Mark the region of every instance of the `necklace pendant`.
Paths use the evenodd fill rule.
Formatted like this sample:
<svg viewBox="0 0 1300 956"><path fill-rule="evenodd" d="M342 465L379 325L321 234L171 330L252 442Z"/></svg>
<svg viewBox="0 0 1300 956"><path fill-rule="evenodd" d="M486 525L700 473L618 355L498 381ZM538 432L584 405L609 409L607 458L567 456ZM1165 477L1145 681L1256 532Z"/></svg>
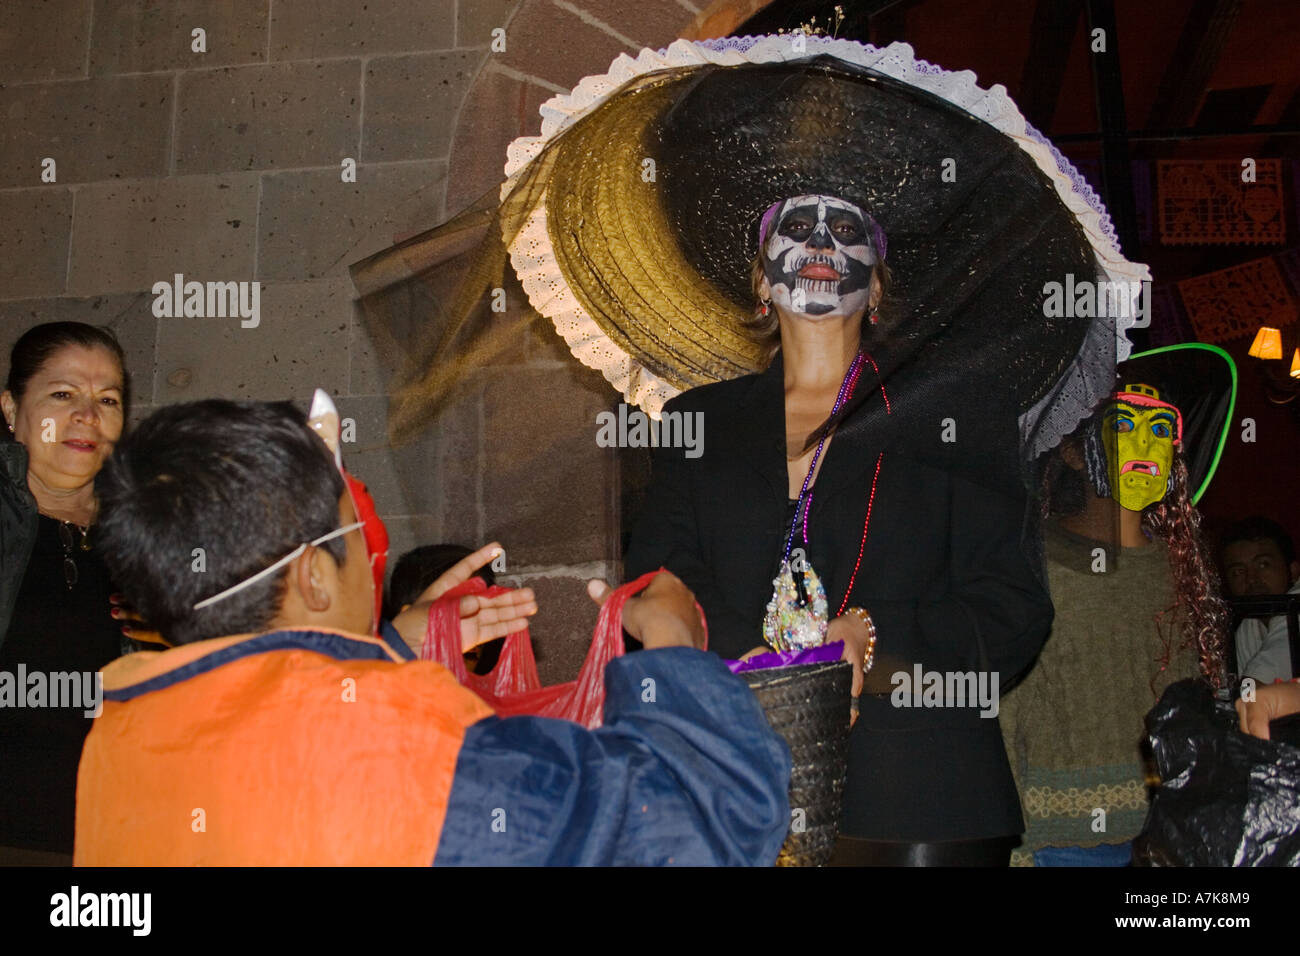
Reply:
<svg viewBox="0 0 1300 956"><path fill-rule="evenodd" d="M796 570L786 557L773 583L774 589L772 598L767 607L763 628L765 642L777 651L800 650L824 644L828 627L828 606L825 591L814 569L806 560L800 561L801 569Z"/></svg>

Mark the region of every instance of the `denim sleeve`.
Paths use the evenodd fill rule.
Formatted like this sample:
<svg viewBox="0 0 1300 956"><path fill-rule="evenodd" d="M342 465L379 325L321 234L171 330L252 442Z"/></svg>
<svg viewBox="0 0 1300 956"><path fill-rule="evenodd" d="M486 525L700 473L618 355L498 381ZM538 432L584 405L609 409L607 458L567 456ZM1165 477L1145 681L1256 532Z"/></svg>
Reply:
<svg viewBox="0 0 1300 956"><path fill-rule="evenodd" d="M686 647L635 652L607 665L604 726L592 731L567 721L535 717L487 718L468 729L460 752L435 863L445 865L772 865L788 829L790 758L785 742L772 730L750 689L713 655Z"/></svg>

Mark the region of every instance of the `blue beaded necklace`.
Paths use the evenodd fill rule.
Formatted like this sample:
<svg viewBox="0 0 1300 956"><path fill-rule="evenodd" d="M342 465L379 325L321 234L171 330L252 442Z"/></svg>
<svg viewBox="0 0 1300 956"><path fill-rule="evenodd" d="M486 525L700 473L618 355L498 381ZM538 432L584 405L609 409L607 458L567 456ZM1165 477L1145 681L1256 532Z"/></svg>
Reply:
<svg viewBox="0 0 1300 956"><path fill-rule="evenodd" d="M779 651L798 649L820 645L824 641L829 621L825 591L817 575L805 558L796 569L790 561L796 530L802 522L804 545L808 544L807 522L812 496L812 480L827 440L828 434L820 440L811 461L796 504L794 517L785 542L780 570L773 582L773 596L767 607L764 623L764 637L768 644ZM853 394L864 362L864 354L859 351L845 375L831 413L832 419Z"/></svg>

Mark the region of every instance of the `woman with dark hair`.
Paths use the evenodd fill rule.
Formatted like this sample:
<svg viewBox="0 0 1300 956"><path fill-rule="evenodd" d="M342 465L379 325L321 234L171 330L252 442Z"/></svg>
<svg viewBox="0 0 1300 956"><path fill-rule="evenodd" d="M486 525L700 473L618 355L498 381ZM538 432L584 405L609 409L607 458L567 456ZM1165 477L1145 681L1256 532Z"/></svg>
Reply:
<svg viewBox="0 0 1300 956"><path fill-rule="evenodd" d="M33 326L14 345L0 405L4 416L0 487L0 674L12 675L11 691L24 700L7 700L0 708L0 763L6 780L0 791L0 847L60 854L72 853L76 776L80 753L98 699L93 674L123 651L123 633L109 602L114 588L94 545L93 528L96 515L95 478L122 433L128 390L122 349L110 332L81 323L59 322ZM80 694L61 693L75 687ZM9 854L16 863L25 857Z"/></svg>

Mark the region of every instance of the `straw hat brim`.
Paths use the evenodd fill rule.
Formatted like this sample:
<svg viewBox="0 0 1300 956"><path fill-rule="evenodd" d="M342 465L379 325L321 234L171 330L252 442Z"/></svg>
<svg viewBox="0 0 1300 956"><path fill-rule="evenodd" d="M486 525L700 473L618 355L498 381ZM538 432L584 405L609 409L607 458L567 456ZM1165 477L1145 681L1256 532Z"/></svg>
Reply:
<svg viewBox="0 0 1300 956"><path fill-rule="evenodd" d="M630 400L654 413L677 391L759 370L765 357L742 328L753 304L749 277L760 215L773 201L809 191L842 196L868 209L889 235L888 259L897 283L884 310L884 327L934 365L975 360L997 380L982 391L1027 409L1065 373L1088 336L1088 323L1044 317L1041 288L1045 277L1141 281L1148 272L1122 258L1096 198L1050 147L1036 139L1000 88L980 90L970 74L950 74L914 60L904 44L881 50L841 41L808 44L814 57L792 58L779 38L767 38L739 51L678 42L666 51L617 60L609 72L546 104L542 137L514 143L503 197L526 195L531 203L505 237L513 264L534 307L551 319L578 359L599 370ZM1121 326L1111 361L1128 353Z"/></svg>

